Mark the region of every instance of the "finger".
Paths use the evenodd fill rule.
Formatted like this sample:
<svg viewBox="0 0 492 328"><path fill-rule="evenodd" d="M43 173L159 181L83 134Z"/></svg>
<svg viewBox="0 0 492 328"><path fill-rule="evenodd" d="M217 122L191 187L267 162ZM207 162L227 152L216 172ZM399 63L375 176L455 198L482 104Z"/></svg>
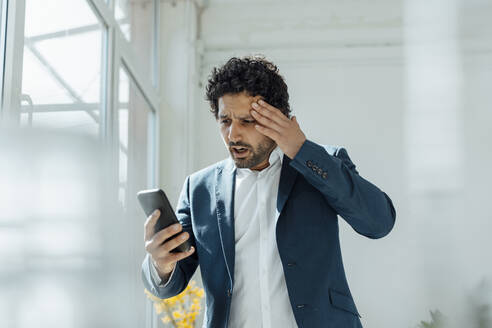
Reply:
<svg viewBox="0 0 492 328"><path fill-rule="evenodd" d="M177 223L176 223L156 233L151 239L146 242L146 244L145 248L147 252L152 253L167 239L170 238L181 230L182 228L181 224Z"/></svg>
<svg viewBox="0 0 492 328"><path fill-rule="evenodd" d="M158 232L153 238L157 244L161 244L163 242L167 239L175 235L182 230L182 225L179 223L175 223Z"/></svg>
<svg viewBox="0 0 492 328"><path fill-rule="evenodd" d="M185 252L180 252L172 253L166 252L163 256L159 257L157 257L156 261L159 261L164 260L168 263L165 264L172 264L191 255L195 251L195 247L191 246L189 250Z"/></svg>
<svg viewBox="0 0 492 328"><path fill-rule="evenodd" d="M261 98L258 102L259 105L266 110L271 113L272 113L283 122L288 123L289 123L289 118L279 109L271 105L262 99Z"/></svg>
<svg viewBox="0 0 492 328"><path fill-rule="evenodd" d="M278 109L272 106L267 104L266 102L261 102L264 104L259 106L260 102L257 103L252 103L252 107L261 114L269 118L277 123L282 126L287 126L291 123L290 122L286 116Z"/></svg>
<svg viewBox="0 0 492 328"><path fill-rule="evenodd" d="M185 252L183 252L173 253L174 260L177 262L193 254L195 250L195 247L193 246L191 246L189 250Z"/></svg>
<svg viewBox="0 0 492 328"><path fill-rule="evenodd" d="M252 105L253 109L257 111L264 116L268 117L270 119L280 125L286 127L290 124L290 122L279 110L272 106L268 107L264 105L259 105L259 101L258 103L252 103ZM265 102L262 103L266 104Z"/></svg>
<svg viewBox="0 0 492 328"><path fill-rule="evenodd" d="M164 243L160 248L162 250L169 252L185 242L185 241L189 239L189 234L188 232L184 232L179 235Z"/></svg>
<svg viewBox="0 0 492 328"><path fill-rule="evenodd" d="M144 239L145 241L150 240L155 233L155 225L160 215L160 211L157 209L149 216L144 224Z"/></svg>
<svg viewBox="0 0 492 328"><path fill-rule="evenodd" d="M187 252L183 252L173 253L172 254L173 261L177 262L193 254L195 250L195 247L191 246L189 250Z"/></svg>
<svg viewBox="0 0 492 328"><path fill-rule="evenodd" d="M255 127L259 132L275 141L278 145L278 141L280 138L280 134L276 131L267 127L259 125L255 125Z"/></svg>
<svg viewBox="0 0 492 328"><path fill-rule="evenodd" d="M261 123L263 126L267 126L273 129L278 132L283 132L281 131L285 128L284 127L279 125L274 121L267 117L262 115L262 114L255 110L251 110L251 113L257 122Z"/></svg>

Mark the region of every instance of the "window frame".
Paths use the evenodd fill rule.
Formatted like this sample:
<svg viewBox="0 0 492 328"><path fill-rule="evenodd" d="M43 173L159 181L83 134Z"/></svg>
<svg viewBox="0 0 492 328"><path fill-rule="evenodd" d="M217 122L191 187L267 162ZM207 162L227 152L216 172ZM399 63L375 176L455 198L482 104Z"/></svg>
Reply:
<svg viewBox="0 0 492 328"><path fill-rule="evenodd" d="M3 87L4 73L3 75L5 65L4 61L5 57L5 46L6 46L5 42L6 38L7 10L8 0L0 0L0 67L2 68L0 71L0 119L1 117L2 106L1 105L3 97Z"/></svg>
<svg viewBox="0 0 492 328"><path fill-rule="evenodd" d="M101 67L101 89L102 97L100 132L101 141L111 155L110 167L118 168L119 152L119 124L118 119L119 75L120 67L127 71L129 78L140 91L151 110L153 121L148 133L150 149L148 153L148 171L147 184L149 188L155 188L159 180L159 116L160 101L158 93L159 87L159 20L160 0L152 0L152 18L151 61L150 76L146 77L136 58L136 54L132 44L125 38L114 15L115 0L85 0L106 30L103 37L103 59ZM20 125L22 93L22 79L23 65L26 0L2 0L0 8L1 31L4 43L0 47L0 67L2 67L0 79L0 124ZM151 301L146 299L146 320L145 327L149 328L158 327L158 321ZM119 186L118 170L113 170L117 172L110 177L114 186ZM119 189L115 189L115 198ZM130 174L127 179L132 179Z"/></svg>
<svg viewBox="0 0 492 328"><path fill-rule="evenodd" d="M25 0L4 0L4 5L6 9L5 40L5 48L4 57L1 114L2 122L9 124L18 124L20 120L20 100L22 81L23 49L24 45L25 9Z"/></svg>
<svg viewBox="0 0 492 328"><path fill-rule="evenodd" d="M151 78L145 78L130 42L128 42L121 31L118 23L114 17L114 1L94 0L85 0L107 30L104 37L104 52L102 70L103 79L102 92L101 135L103 142L109 145L117 145L117 125L118 87L118 74L122 61L133 81L142 93L152 111L158 116L159 112L160 100L158 95L159 83L159 59L159 0L152 0L153 8L153 26L151 70ZM6 14L5 52L3 78L3 86L1 96L1 121L10 121L18 125L20 121L22 93L22 78L24 43L25 13L25 6L26 0L3 0ZM157 130L154 138L159 134ZM157 171L156 176L153 180L157 180Z"/></svg>

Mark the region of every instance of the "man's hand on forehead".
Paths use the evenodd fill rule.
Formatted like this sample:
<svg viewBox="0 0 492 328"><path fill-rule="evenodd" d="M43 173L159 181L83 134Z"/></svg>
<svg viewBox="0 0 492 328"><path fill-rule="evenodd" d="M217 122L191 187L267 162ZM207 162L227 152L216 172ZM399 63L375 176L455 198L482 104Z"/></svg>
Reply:
<svg viewBox="0 0 492 328"><path fill-rule="evenodd" d="M306 137L300 128L295 116L289 119L277 108L261 99L252 103L252 107L251 114L259 124L256 124L255 127L259 132L275 141L280 148L289 158L293 159L306 139Z"/></svg>

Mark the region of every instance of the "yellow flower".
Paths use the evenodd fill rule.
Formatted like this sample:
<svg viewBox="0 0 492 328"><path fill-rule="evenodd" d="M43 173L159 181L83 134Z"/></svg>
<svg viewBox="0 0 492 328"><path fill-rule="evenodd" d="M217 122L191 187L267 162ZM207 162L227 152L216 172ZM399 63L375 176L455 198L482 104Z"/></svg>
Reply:
<svg viewBox="0 0 492 328"><path fill-rule="evenodd" d="M177 299L174 297L167 299L163 300L163 301L166 305L170 307L174 307L176 303Z"/></svg>
<svg viewBox="0 0 492 328"><path fill-rule="evenodd" d="M166 310L166 305L162 302L158 302L160 303L154 303L154 307L157 314L160 314Z"/></svg>
<svg viewBox="0 0 492 328"><path fill-rule="evenodd" d="M173 318L178 319L182 318L184 316L183 313L182 313L178 311L175 311L173 313L172 312Z"/></svg>
<svg viewBox="0 0 492 328"><path fill-rule="evenodd" d="M190 281L187 287L183 291L183 292L173 297L166 299L160 299L152 294L146 289L144 291L148 298L152 300L157 314L165 313L166 315L160 319L165 323L173 322L174 328L193 328L196 318L199 314L201 308L200 303L204 295L204 290L196 285L196 281Z"/></svg>

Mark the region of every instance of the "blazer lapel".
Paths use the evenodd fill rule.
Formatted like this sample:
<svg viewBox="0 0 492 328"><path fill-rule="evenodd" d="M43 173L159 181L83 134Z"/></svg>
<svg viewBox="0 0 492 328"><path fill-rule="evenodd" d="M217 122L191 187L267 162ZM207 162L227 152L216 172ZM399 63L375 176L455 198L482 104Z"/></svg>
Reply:
<svg viewBox="0 0 492 328"><path fill-rule="evenodd" d="M233 284L234 280L235 247L234 220L234 202L235 180L236 170L234 165L230 159L228 159L223 166L218 166L216 170L216 179L215 190L218 225L220 240L231 284Z"/></svg>
<svg viewBox="0 0 492 328"><path fill-rule="evenodd" d="M289 165L291 160L288 156L284 155L282 163L281 175L280 176L279 186L277 200L277 210L280 215L293 186L298 173L294 168Z"/></svg>
<svg viewBox="0 0 492 328"><path fill-rule="evenodd" d="M234 283L235 244L234 219L234 201L235 183L236 169L231 159L227 159L225 164L217 167L216 172L215 194L216 198L216 209L220 239L228 273L232 284ZM291 160L284 154L282 165L277 201L277 212L281 213L291 191L298 173L296 170L289 165Z"/></svg>

